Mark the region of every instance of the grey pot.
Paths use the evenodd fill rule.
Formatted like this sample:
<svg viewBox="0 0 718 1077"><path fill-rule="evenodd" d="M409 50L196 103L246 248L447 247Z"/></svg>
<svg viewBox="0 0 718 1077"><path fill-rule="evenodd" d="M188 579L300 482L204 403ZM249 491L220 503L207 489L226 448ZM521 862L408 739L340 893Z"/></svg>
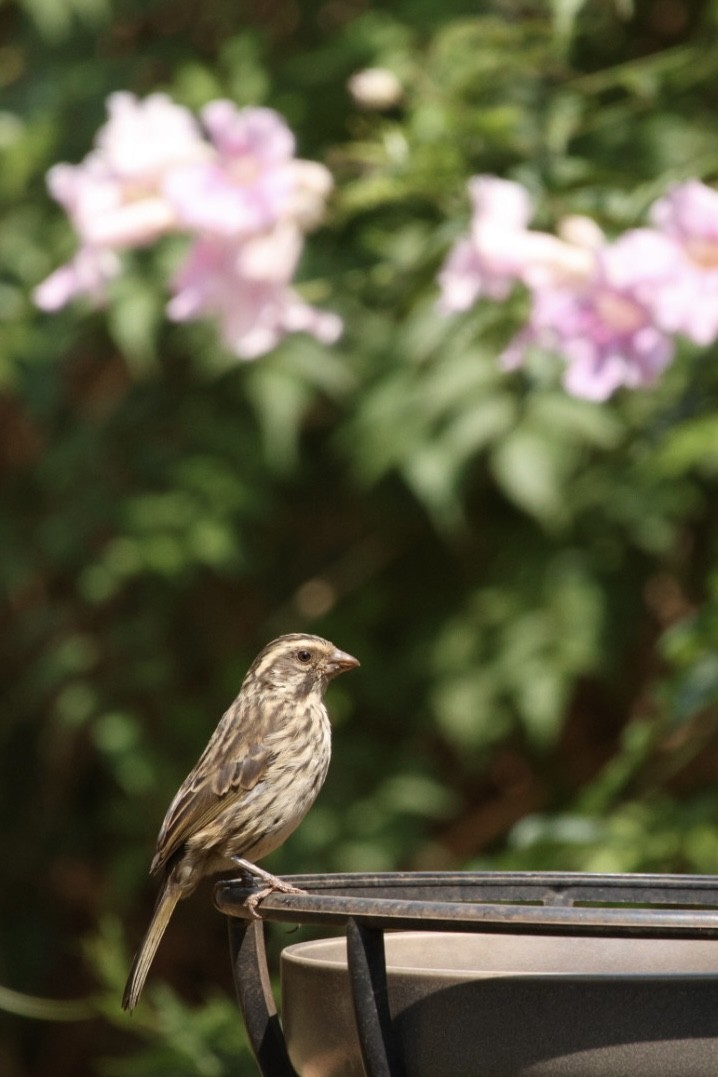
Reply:
<svg viewBox="0 0 718 1077"><path fill-rule="evenodd" d="M718 940L670 940L562 937L528 935L405 932L385 935L390 1006L408 1077L716 1077L718 1073ZM348 981L345 938L298 943L284 949L281 958L283 1024L291 1060L301 1077L364 1077Z"/></svg>

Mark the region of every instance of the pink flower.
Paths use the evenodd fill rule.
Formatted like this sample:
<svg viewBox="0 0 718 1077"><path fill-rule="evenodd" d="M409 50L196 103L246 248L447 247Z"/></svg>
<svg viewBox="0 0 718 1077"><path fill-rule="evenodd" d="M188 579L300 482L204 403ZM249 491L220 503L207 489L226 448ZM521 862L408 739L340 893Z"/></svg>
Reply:
<svg viewBox="0 0 718 1077"><path fill-rule="evenodd" d="M175 294L168 306L168 314L173 320L183 321L207 315L217 317L223 342L234 353L244 359L252 359L272 349L289 332L305 331L325 343L334 343L341 331L341 321L335 315L317 310L306 304L287 283L298 255L301 243L298 233L287 230L240 247L230 241L205 236L195 242L173 282Z"/></svg>
<svg viewBox="0 0 718 1077"><path fill-rule="evenodd" d="M621 385L632 388L653 385L673 357L674 347L670 336L656 325L654 311L655 289L663 284L671 268L672 244L657 233L647 230L635 230L597 252L594 274L580 285L539 288L535 290L529 324L514 340L500 359L504 368L511 369L522 364L527 348L535 346L558 353L568 363L564 381L568 391L574 395L594 400L605 400Z"/></svg>
<svg viewBox="0 0 718 1077"><path fill-rule="evenodd" d="M170 232L191 233L194 242L173 283L174 296L168 306L168 315L178 321L213 313L219 320L223 339L241 357L250 358L269 350L288 332L304 330L327 342L334 341L342 328L339 319L306 305L289 285L302 252L303 232L319 221L332 184L330 173L320 164L295 159L295 137L279 115L268 109L238 109L229 101L214 101L202 111L207 140L190 113L159 93L141 101L125 93L112 95L108 103L109 120L97 134L96 147L79 166L60 164L48 173L49 190L66 211L81 241L75 259L54 273L36 289L35 300L45 310L56 310L81 293L101 302L107 281L121 269L115 251L147 244Z"/></svg>
<svg viewBox="0 0 718 1077"><path fill-rule="evenodd" d="M481 297L504 300L517 282L527 286L532 300L529 323L512 341L500 359L505 369L521 365L530 346L560 353L567 365L565 383L570 393L592 399L603 400L620 386L651 386L674 356L674 335L680 333L703 345L718 339L718 193L695 180L676 186L654 205L650 214L655 227L631 230L610 245L592 219L572 216L561 221L557 236L527 228L532 210L527 192L519 184L479 175L470 184L473 212L470 232L452 250L439 277L444 311L464 310Z"/></svg>
<svg viewBox="0 0 718 1077"><path fill-rule="evenodd" d="M340 319L306 305L289 285L302 252L303 229L316 222L332 184L329 172L318 164L294 159L294 138L284 121L269 109L238 109L229 101L216 101L203 110L203 119L218 155L211 161L178 170L169 177L164 187L183 225L199 235L173 282L175 294L168 306L168 315L177 321L211 314L218 319L223 342L238 356L251 359L272 349L287 332L305 331L330 344L341 332Z"/></svg>
<svg viewBox="0 0 718 1077"><path fill-rule="evenodd" d="M170 171L181 164L206 155L206 147L197 123L188 110L176 104L166 95L157 93L140 100L130 93L122 92L111 95L108 101L109 120L98 132L96 139L97 152L111 175L131 188L156 190L163 177Z"/></svg>
<svg viewBox="0 0 718 1077"><path fill-rule="evenodd" d="M113 252L89 247L82 247L71 261L56 270L35 289L33 298L39 308L48 312L59 310L75 297L85 295L98 304L104 299L107 283L120 272L120 261Z"/></svg>
<svg viewBox="0 0 718 1077"><path fill-rule="evenodd" d="M142 102L127 92L111 95L108 104L109 119L96 136L96 147L79 166L60 164L49 170L47 181L50 192L66 211L80 239L80 250L73 261L53 274L37 290L38 302L48 310L47 302L60 305L77 295L86 294L96 301L102 301L105 281L118 270L111 256L111 251L149 244L177 225L174 210L161 191L163 176L178 165L207 154L199 130L190 114L163 95L155 93ZM113 267L111 275L107 270L111 262Z"/></svg>
<svg viewBox="0 0 718 1077"><path fill-rule="evenodd" d="M165 188L183 223L188 228L227 236L254 232L273 226L281 215L291 191L291 163L294 151L294 138L283 120L271 110L255 108L239 110L229 101L220 100L212 103L203 110L202 117L216 152L210 161L175 171L169 178Z"/></svg>
<svg viewBox="0 0 718 1077"><path fill-rule="evenodd" d="M467 310L477 298L484 296L494 299L506 299L517 278L516 262L512 255L512 247L525 231L531 215L531 205L528 192L518 184L488 176L476 176L471 179L468 186L473 208L470 234L456 243L439 275L439 284L442 292L441 307L445 312Z"/></svg>
<svg viewBox="0 0 718 1077"><path fill-rule="evenodd" d="M476 176L469 182L469 192L474 206L470 234L457 242L439 275L439 283L442 291L441 308L447 312L466 310L481 296L497 300L505 299L517 281L536 287L566 280L581 279L592 271L593 257L589 246L560 239L547 233L529 230L527 226L532 213L531 201L527 191L519 184L489 176Z"/></svg>
<svg viewBox="0 0 718 1077"><path fill-rule="evenodd" d="M651 209L651 219L674 244L676 266L680 268L662 291L657 307L657 318L668 331L682 333L695 343L703 345L710 344L718 338L718 193L695 179L673 187Z"/></svg>
<svg viewBox="0 0 718 1077"><path fill-rule="evenodd" d="M262 108L237 109L230 101L214 101L203 110L202 117L216 152L214 159L176 170L166 179L165 190L183 225L189 229L226 237L247 235L271 228L279 221L296 215L298 200L307 198L306 191L316 188L315 206L322 206L331 185L331 176L322 166L294 159L294 137L284 121L273 110ZM302 213L311 215L302 202Z"/></svg>
<svg viewBox="0 0 718 1077"><path fill-rule="evenodd" d="M147 189L140 195L137 188L130 192L107 171L101 159L90 155L81 166L61 164L53 167L48 174L47 181L50 192L66 211L84 245L109 249L131 248L147 244L171 229L175 223L175 215L167 200Z"/></svg>
<svg viewBox="0 0 718 1077"><path fill-rule="evenodd" d="M51 193L67 212L83 243L114 248L133 247L149 243L175 226L175 213L162 192L163 179L175 169L191 161L206 157L208 149L191 114L160 93L141 101L126 92L110 96L108 103L109 120L97 133L95 150L78 166L60 164L49 171L48 184Z"/></svg>
<svg viewBox="0 0 718 1077"><path fill-rule="evenodd" d="M689 257L696 263L707 269L718 269L718 193L697 180L692 180L675 185L651 207L650 215L654 224L683 247Z"/></svg>

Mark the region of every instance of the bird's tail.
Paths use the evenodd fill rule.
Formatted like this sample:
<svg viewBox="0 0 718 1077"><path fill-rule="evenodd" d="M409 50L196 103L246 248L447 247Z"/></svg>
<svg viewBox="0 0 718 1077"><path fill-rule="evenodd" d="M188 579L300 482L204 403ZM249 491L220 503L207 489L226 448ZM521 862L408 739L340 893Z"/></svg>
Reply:
<svg viewBox="0 0 718 1077"><path fill-rule="evenodd" d="M166 881L159 895L150 924L139 948L134 957L122 999L122 1008L131 1012L135 1008L144 985L152 961L177 903L183 895L183 891L170 876Z"/></svg>

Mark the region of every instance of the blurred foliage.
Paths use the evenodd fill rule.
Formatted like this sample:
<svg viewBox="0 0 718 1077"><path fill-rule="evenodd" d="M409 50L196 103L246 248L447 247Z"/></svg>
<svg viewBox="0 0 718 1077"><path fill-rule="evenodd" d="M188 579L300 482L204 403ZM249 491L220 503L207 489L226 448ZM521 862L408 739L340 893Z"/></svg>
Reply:
<svg viewBox="0 0 718 1077"><path fill-rule="evenodd" d="M686 348L657 389L598 406L566 397L550 362L509 377L496 370L495 355L521 320L520 301L445 320L436 313L435 273L469 216L466 178L479 171L520 179L536 194L539 226L568 213L591 213L611 235L635 224L668 183L689 176L718 180L718 4L713 0L584 1L270 0L250 6L231 0L7 0L0 8L0 200L0 424L2 631L2 861L0 983L19 994L0 1018L0 1070L7 1076L254 1073L231 992L224 928L205 889L178 910L133 1020L118 1009L128 955L149 917L154 888L145 875L163 811L263 642L282 631L308 628L360 656L363 669L331 689L336 747L328 783L305 823L268 865L281 872L476 867L715 872L718 861L718 367L715 355ZM222 352L210 325L166 325L162 279L179 252L170 244L136 258L102 313L76 308L48 318L32 308L31 290L73 248L69 228L44 191L49 165L83 158L104 115L104 97L117 90L166 91L193 109L219 95L278 108L297 131L300 155L326 161L338 181L329 220L307 243L302 286L307 298L343 314L347 333L334 350L297 336L255 364L239 364ZM364 66L388 66L405 86L403 102L385 114L359 110L345 90L347 77ZM43 1000L90 1002L94 1019L73 1021Z"/></svg>

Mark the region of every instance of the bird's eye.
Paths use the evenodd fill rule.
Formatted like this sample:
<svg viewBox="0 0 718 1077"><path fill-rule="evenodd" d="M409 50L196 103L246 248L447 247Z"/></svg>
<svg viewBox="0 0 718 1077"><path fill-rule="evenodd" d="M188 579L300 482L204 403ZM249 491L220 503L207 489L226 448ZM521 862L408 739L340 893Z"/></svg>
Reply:
<svg viewBox="0 0 718 1077"><path fill-rule="evenodd" d="M311 659L312 656L310 651L306 650L299 650L297 653L298 660L304 664L308 663Z"/></svg>

